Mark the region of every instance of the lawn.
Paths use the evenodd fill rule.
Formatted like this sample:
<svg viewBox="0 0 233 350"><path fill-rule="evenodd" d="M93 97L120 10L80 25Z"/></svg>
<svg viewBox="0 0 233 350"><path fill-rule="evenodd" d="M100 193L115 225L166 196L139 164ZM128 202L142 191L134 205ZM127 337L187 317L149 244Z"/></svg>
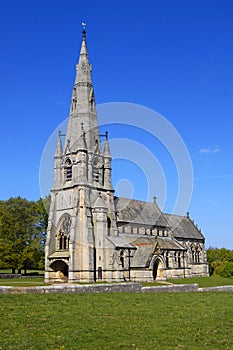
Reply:
<svg viewBox="0 0 233 350"><path fill-rule="evenodd" d="M165 293L131 293L68 294L38 295L1 295L0 302L1 313L0 326L0 349L15 350L31 350L94 349L136 349L140 350L151 349L167 350L172 349L198 350L203 349L215 350L228 349L233 349L233 336L232 332L233 322L233 293L210 293L177 293L173 294Z"/></svg>
<svg viewBox="0 0 233 350"><path fill-rule="evenodd" d="M196 283L201 287L223 286L226 285L233 285L233 279L231 278L213 277L194 277L196 278L174 279L169 279L166 281L171 283L178 284L185 284ZM42 277L25 277L21 278L5 279L0 279L0 286L14 286L18 287L29 286L41 286L45 285L44 282L44 278ZM165 284L161 280L161 283L157 283L143 282L142 285L145 286L157 286ZM79 283L82 284L84 283Z"/></svg>
<svg viewBox="0 0 233 350"><path fill-rule="evenodd" d="M4 279L0 279L0 286L11 286L20 287L37 286L41 286L45 285L44 282L44 278L40 277L26 277L24 278L20 278Z"/></svg>
<svg viewBox="0 0 233 350"><path fill-rule="evenodd" d="M189 278L173 279L169 279L166 281L176 284L184 284L197 283L201 288L204 287L224 286L227 285L233 285L233 278L226 278L220 277L214 276L216 277L197 277Z"/></svg>

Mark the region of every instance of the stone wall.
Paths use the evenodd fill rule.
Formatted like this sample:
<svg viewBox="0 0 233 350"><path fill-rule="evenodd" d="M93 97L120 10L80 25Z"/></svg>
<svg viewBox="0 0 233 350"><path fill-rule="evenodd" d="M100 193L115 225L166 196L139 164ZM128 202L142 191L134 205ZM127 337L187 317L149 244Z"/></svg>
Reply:
<svg viewBox="0 0 233 350"><path fill-rule="evenodd" d="M178 285L172 284L174 285L155 286L142 287L142 292L197 292L198 290L198 284L176 284Z"/></svg>
<svg viewBox="0 0 233 350"><path fill-rule="evenodd" d="M47 286L27 287L18 287L4 286L0 286L0 293L7 294L9 293L14 294L44 294L67 293L84 293L117 292L141 292L141 288L142 288L140 283L132 283L116 283L112 284L108 283L104 284L85 284L81 285L75 284L69 284L51 285Z"/></svg>
<svg viewBox="0 0 233 350"><path fill-rule="evenodd" d="M29 287L20 287L4 286L0 286L0 294L50 294L73 293L98 293L125 292L130 293L134 292L141 293L139 292L148 293L162 293L166 292L170 293L179 292L233 292L233 286L225 286L211 287L199 288L198 284L167 285L159 286L152 286L144 287L139 283L135 282L135 283L128 282L126 283L118 283L110 284L112 283L94 284L85 284L81 285L75 284L65 284L45 286Z"/></svg>
<svg viewBox="0 0 233 350"><path fill-rule="evenodd" d="M12 274L2 273L4 274L0 274L0 279L9 279L16 278L20 278L23 276L20 274Z"/></svg>

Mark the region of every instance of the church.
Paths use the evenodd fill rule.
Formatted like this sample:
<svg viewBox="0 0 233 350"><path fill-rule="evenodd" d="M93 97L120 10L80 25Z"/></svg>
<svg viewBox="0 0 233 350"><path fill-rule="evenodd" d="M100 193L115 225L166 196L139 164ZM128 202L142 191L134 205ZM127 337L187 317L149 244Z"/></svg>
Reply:
<svg viewBox="0 0 233 350"><path fill-rule="evenodd" d="M85 26L82 31L82 41L78 64L76 66L76 77L72 93L69 117L65 138L64 147L59 132L54 158L54 180L51 192L51 201L45 250L45 283L66 282L94 282L149 281L198 276L208 276L208 264L204 245L205 239L201 232L190 218L188 213L184 216L162 213L156 202L146 202L114 196L114 191L111 179L112 165L111 153L107 131L105 137L104 147L101 146L96 109L95 98L86 40Z"/></svg>

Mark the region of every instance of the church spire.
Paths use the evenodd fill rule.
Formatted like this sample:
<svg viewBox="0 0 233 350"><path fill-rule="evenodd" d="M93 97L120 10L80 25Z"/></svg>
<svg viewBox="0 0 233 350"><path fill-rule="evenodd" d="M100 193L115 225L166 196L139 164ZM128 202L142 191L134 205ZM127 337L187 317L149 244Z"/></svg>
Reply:
<svg viewBox="0 0 233 350"><path fill-rule="evenodd" d="M79 63L83 60L86 59L88 62L87 42L86 44L86 23L83 22L82 24L83 28L82 33L82 43L80 52Z"/></svg>
<svg viewBox="0 0 233 350"><path fill-rule="evenodd" d="M77 65L76 66L76 76L71 100L70 113L66 136L66 146L69 139L71 153L77 151L77 140L81 137L83 133L80 127L81 123L83 123L83 127L85 131L86 141L88 151L93 151L97 142L100 143L96 110L94 91L92 81L92 68L88 56L86 34L86 24L82 23L83 28L82 31L82 40L80 53Z"/></svg>

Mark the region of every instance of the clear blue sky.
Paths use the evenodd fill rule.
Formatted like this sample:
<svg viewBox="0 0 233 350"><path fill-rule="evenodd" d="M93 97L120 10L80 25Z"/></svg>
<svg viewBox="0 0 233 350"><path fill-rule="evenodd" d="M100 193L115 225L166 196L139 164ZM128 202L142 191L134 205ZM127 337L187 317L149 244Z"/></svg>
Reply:
<svg viewBox="0 0 233 350"><path fill-rule="evenodd" d="M87 21L89 55L93 68L93 79L97 103L114 102L128 102L143 105L157 111L170 121L184 140L191 158L194 172L194 188L189 210L191 216L202 230L207 240L206 245L233 248L233 164L232 159L233 141L233 4L231 0L181 1L114 1L41 0L1 1L0 18L0 104L1 126L0 198L5 199L19 195L26 198L35 200L40 197L39 179L39 169L41 156L46 143L54 129L67 118L75 71L75 65L80 50L81 30L81 21ZM126 130L121 130L125 137Z"/></svg>

